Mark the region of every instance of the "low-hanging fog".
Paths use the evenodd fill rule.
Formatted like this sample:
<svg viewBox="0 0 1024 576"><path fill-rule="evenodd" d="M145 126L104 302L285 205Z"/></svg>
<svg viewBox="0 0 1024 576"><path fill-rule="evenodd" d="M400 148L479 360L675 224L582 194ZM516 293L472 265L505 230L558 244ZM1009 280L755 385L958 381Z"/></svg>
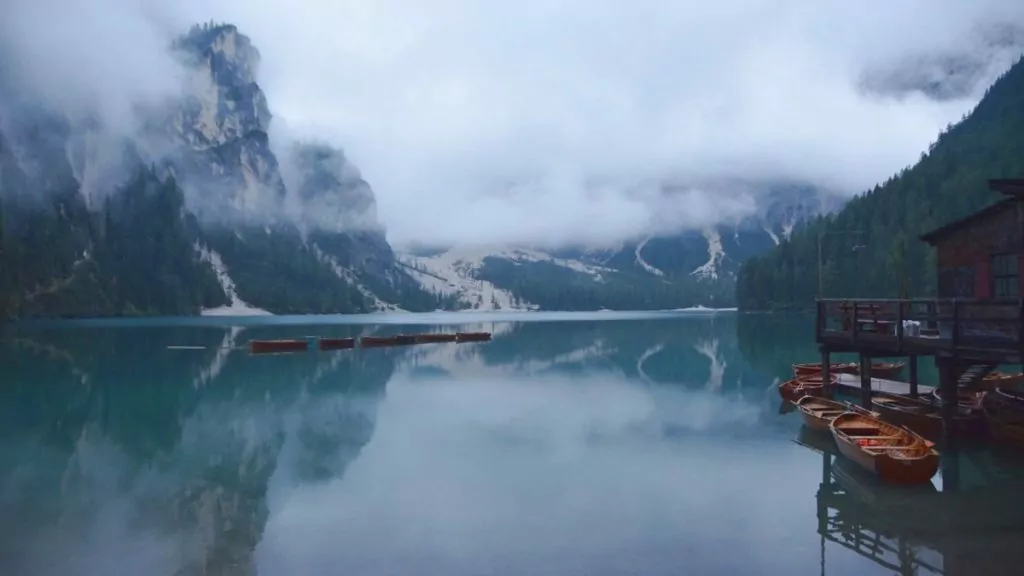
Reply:
<svg viewBox="0 0 1024 576"><path fill-rule="evenodd" d="M235 22L262 52L260 80L275 116L273 130L342 146L376 191L381 219L394 243L610 242L647 232L688 228L757 211L761 182L803 182L846 195L858 193L914 162L946 125L960 119L1019 54L1021 39L999 44L1009 26L1024 26L1024 3L1014 0L904 0L878 4L760 0L713 2L526 0L511 3L465 0L315 0L299 3L276 0L93 0L10 0L0 25L0 45L52 105L98 109L111 124L129 129L132 103L172 92L181 80L164 47L193 22ZM952 79L943 76L941 57L958 57L974 63ZM930 79L949 85L937 95L914 90ZM677 185L671 194L660 189L667 182Z"/></svg>

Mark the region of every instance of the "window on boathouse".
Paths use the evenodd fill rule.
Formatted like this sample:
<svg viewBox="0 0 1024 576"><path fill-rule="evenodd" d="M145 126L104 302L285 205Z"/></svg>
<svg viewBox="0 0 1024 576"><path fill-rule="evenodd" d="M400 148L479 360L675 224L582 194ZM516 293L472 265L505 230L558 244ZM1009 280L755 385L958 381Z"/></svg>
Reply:
<svg viewBox="0 0 1024 576"><path fill-rule="evenodd" d="M992 296L995 298L1019 298L1018 254L1008 254L1001 254L993 255L991 261L991 271L993 292Z"/></svg>

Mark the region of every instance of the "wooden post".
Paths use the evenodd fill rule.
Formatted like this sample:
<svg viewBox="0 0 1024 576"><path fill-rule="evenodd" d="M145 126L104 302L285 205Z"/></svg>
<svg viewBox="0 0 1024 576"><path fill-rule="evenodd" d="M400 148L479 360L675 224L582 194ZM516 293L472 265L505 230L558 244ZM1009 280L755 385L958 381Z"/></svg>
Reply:
<svg viewBox="0 0 1024 576"><path fill-rule="evenodd" d="M953 297L953 319L951 328L952 330L950 346L955 351L959 338L959 300Z"/></svg>
<svg viewBox="0 0 1024 576"><path fill-rule="evenodd" d="M871 406L871 357L861 352L860 357L860 370L859 368L861 383L861 402L863 407L870 410Z"/></svg>
<svg viewBox="0 0 1024 576"><path fill-rule="evenodd" d="M830 351L825 345L820 348L821 353L822 371L823 385L825 390L829 392L828 396L831 396L832 387L830 385L831 368L830 363Z"/></svg>
<svg viewBox="0 0 1024 576"><path fill-rule="evenodd" d="M959 451L953 446L947 444L943 449L940 463L943 487L942 492L952 492L958 490L960 483ZM952 572L946 572L948 575Z"/></svg>
<svg viewBox="0 0 1024 576"><path fill-rule="evenodd" d="M918 359L917 355L911 355L908 357L909 369L910 396L915 397L919 396L918 386L919 382L918 365Z"/></svg>
<svg viewBox="0 0 1024 576"><path fill-rule="evenodd" d="M858 313L858 305L855 300L852 304L852 341L856 344L858 337L859 328Z"/></svg>
<svg viewBox="0 0 1024 576"><path fill-rule="evenodd" d="M898 349L902 350L904 333L904 301L897 301L897 310L896 331L897 345Z"/></svg>
<svg viewBox="0 0 1024 576"><path fill-rule="evenodd" d="M944 358L939 365L940 385L940 396L942 400L941 413L943 424L944 450L954 450L956 437L955 420L958 400L957 395L957 369L958 363L956 357L951 358Z"/></svg>
<svg viewBox="0 0 1024 576"><path fill-rule="evenodd" d="M820 342L822 335L825 330L827 320L825 316L825 303L819 299L816 303L816 313L817 315L815 328L816 330L816 340Z"/></svg>

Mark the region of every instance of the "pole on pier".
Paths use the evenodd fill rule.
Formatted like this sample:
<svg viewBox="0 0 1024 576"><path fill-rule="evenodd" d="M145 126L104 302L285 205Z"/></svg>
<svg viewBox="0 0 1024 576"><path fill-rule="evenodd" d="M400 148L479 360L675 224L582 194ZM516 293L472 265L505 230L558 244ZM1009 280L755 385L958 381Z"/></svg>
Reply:
<svg viewBox="0 0 1024 576"><path fill-rule="evenodd" d="M862 407L870 410L871 406L871 372L872 364L870 356L860 353L860 366L859 368L861 384L861 399Z"/></svg>
<svg viewBox="0 0 1024 576"><path fill-rule="evenodd" d="M955 358L943 358L939 363L941 409L941 414L943 423L944 449L952 451L955 447L955 419L958 401L957 394L958 363Z"/></svg>
<svg viewBox="0 0 1024 576"><path fill-rule="evenodd" d="M909 367L909 373L910 395L912 397L916 397L919 395L918 386L919 382L918 365L918 355L910 355L908 359Z"/></svg>
<svg viewBox="0 0 1024 576"><path fill-rule="evenodd" d="M822 377L822 382L825 389L828 393L827 395L831 396L834 391L832 386L830 384L831 369L830 360L830 351L826 346L820 347L821 355Z"/></svg>
<svg viewBox="0 0 1024 576"><path fill-rule="evenodd" d="M954 492L958 490L960 485L960 476L959 453L955 447L951 446L945 446L941 454L941 460L942 492Z"/></svg>

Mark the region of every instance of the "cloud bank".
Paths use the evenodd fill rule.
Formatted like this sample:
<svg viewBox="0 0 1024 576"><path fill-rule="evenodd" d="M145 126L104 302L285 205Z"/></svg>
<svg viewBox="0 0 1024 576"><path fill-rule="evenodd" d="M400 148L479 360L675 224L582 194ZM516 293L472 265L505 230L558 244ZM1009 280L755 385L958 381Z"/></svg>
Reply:
<svg viewBox="0 0 1024 576"><path fill-rule="evenodd" d="M989 26L1024 23L1024 3L1013 0L904 0L876 5L750 0L709 2L530 0L508 3L462 0L312 0L301 4L279 0L184 0L173 4L142 0L105 0L87 3L14 0L13 17L0 27L27 63L46 62L43 84L70 96L117 100L161 90L169 82L160 47L193 22L211 20L236 22L262 52L261 82L277 120L286 119L289 132L342 145L377 193L380 216L393 242L454 243L553 242L615 240L653 230L689 228L755 211L758 194L714 184L737 180L807 182L848 196L872 186L915 160L944 126L961 118L1018 53L1019 46L986 46ZM864 90L864 75L929 65L920 58L935 55L969 55L986 64L963 92L939 100L902 87L897 95ZM681 183L684 193L664 193L659 182Z"/></svg>

